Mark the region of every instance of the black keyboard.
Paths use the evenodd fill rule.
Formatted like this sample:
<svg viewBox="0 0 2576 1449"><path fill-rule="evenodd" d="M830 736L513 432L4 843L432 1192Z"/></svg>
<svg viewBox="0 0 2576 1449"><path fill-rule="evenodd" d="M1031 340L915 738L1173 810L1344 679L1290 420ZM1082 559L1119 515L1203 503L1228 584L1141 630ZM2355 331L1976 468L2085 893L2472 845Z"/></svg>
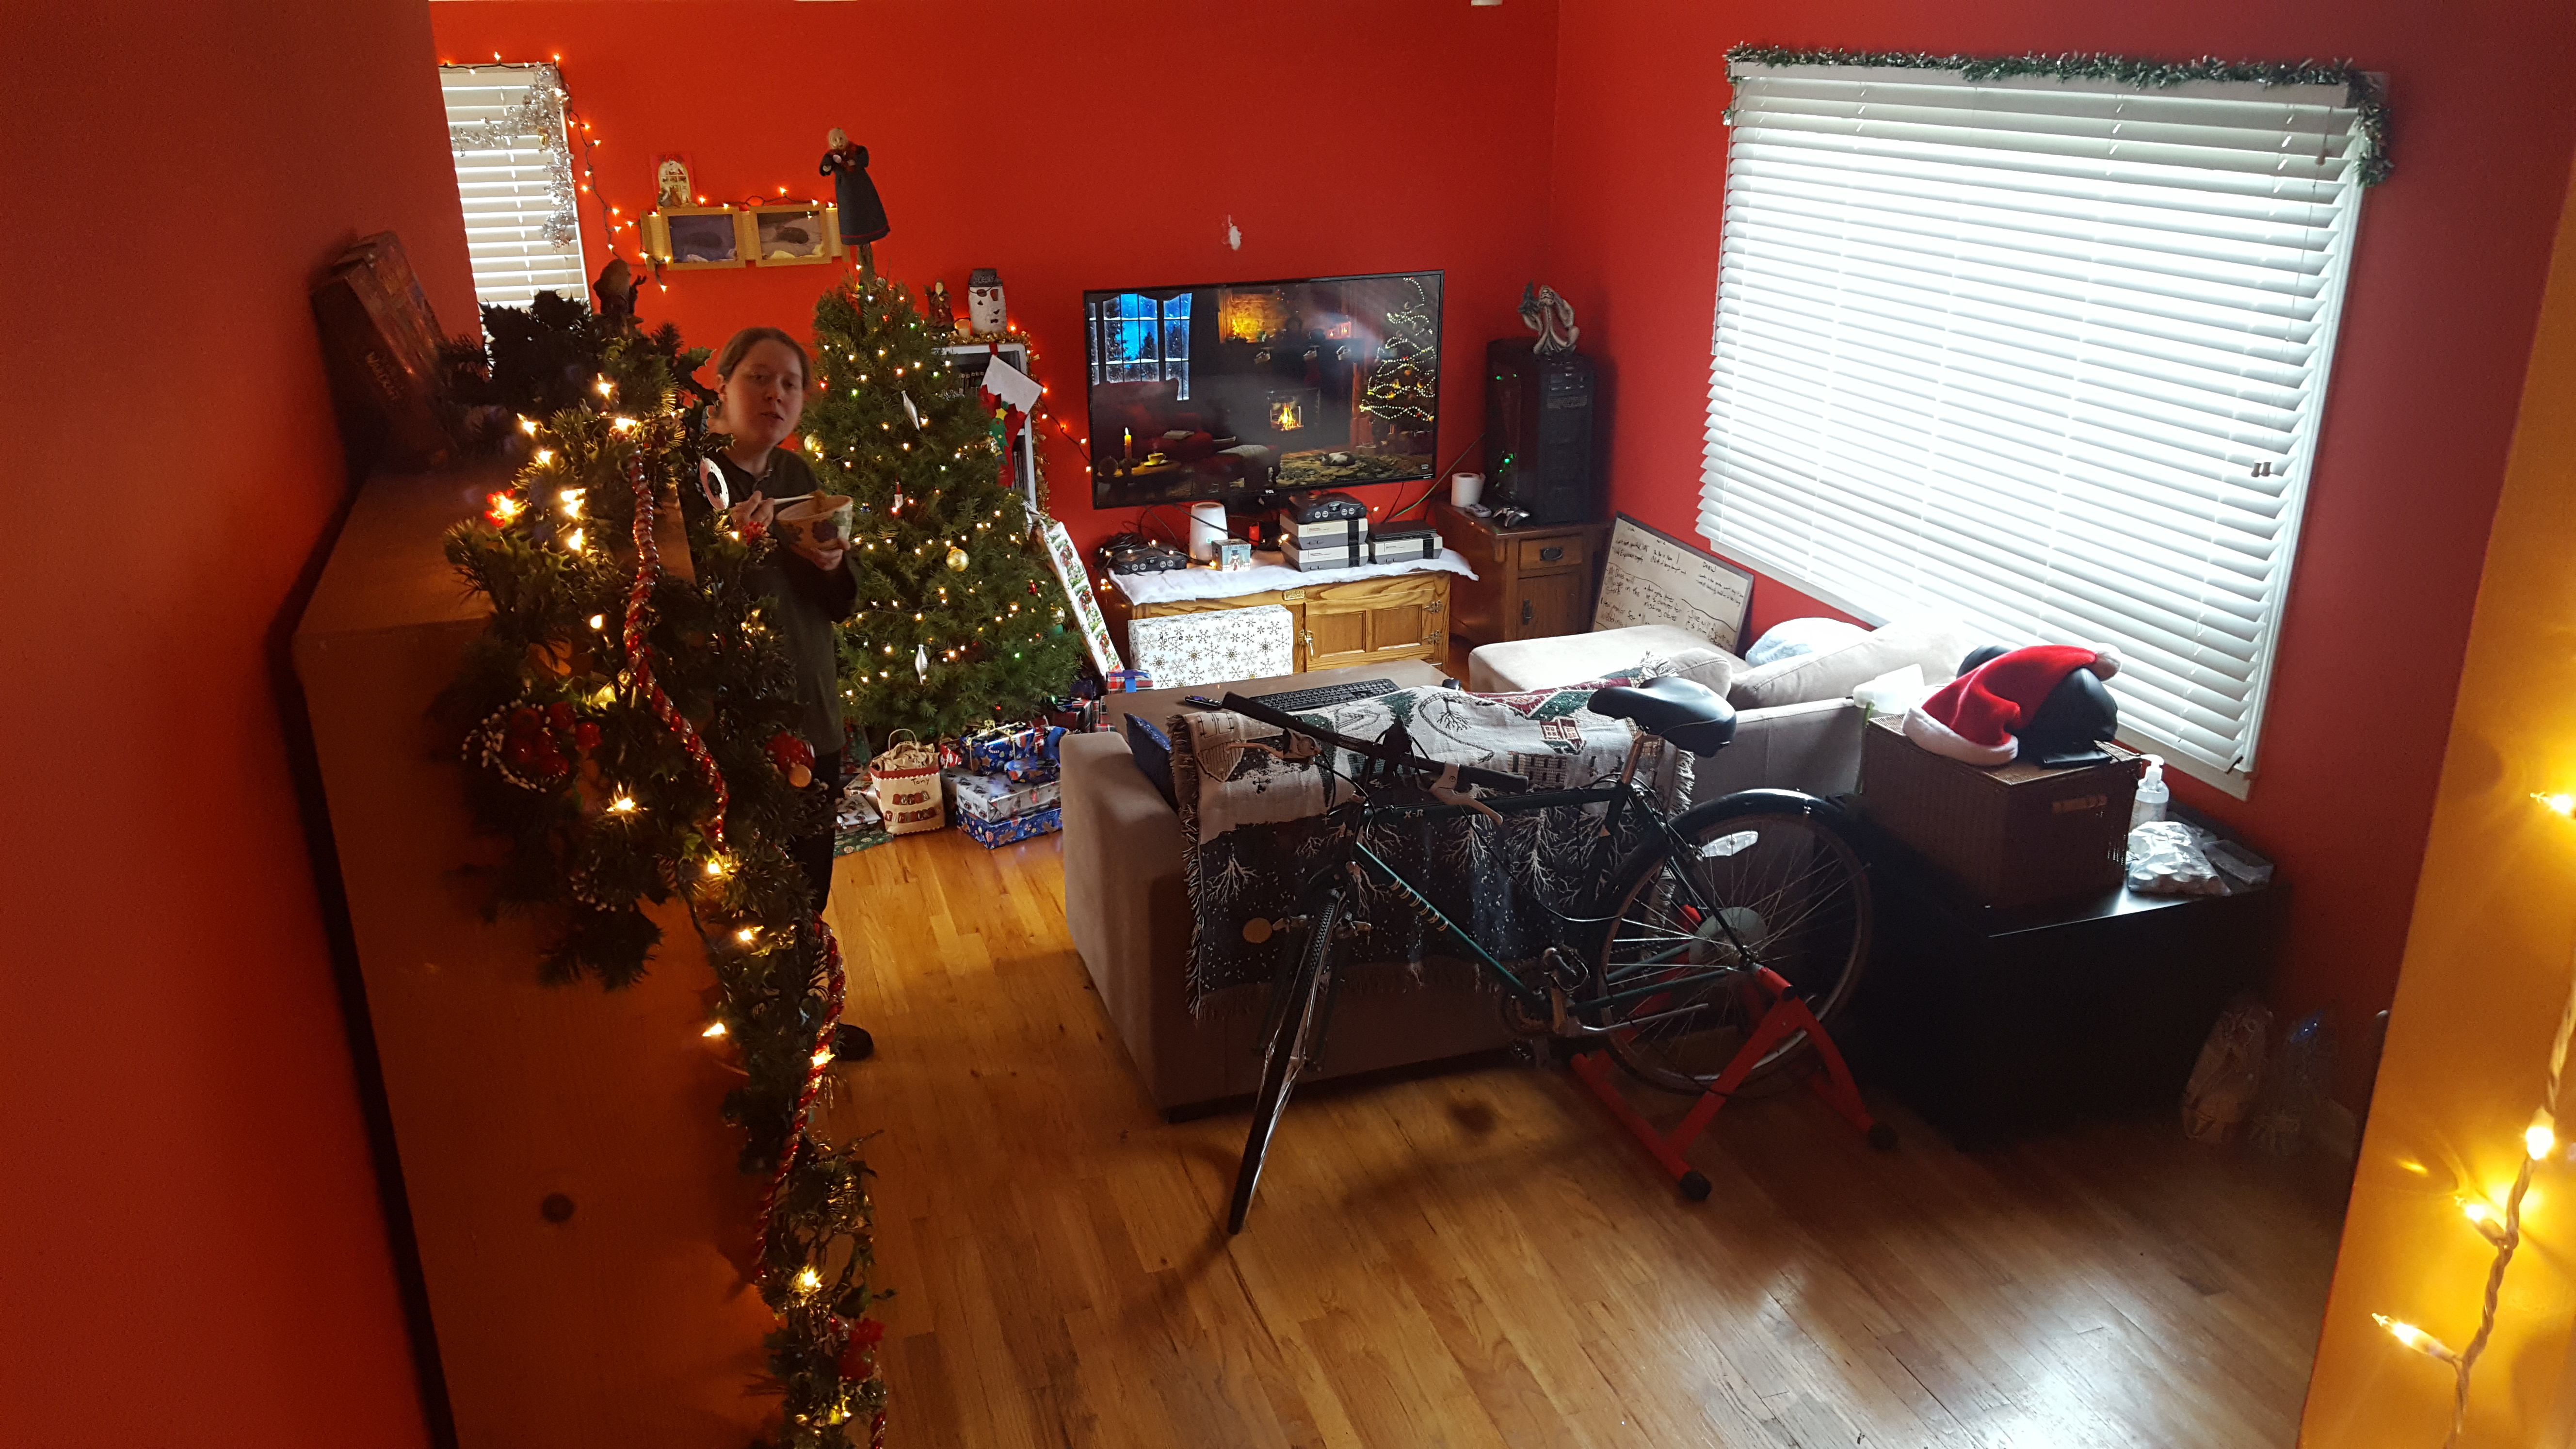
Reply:
<svg viewBox="0 0 2576 1449"><path fill-rule="evenodd" d="M1395 692L1400 687L1389 679L1372 679L1328 685L1281 693L1248 695L1275 709L1292 713L1316 710Z"/></svg>

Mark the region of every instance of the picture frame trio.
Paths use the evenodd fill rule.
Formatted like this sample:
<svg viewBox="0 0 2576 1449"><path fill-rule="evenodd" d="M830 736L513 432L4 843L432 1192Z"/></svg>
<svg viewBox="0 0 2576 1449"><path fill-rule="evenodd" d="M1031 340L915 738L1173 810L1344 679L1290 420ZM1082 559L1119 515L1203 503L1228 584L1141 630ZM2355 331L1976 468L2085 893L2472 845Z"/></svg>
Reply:
<svg viewBox="0 0 2576 1449"><path fill-rule="evenodd" d="M659 268L679 271L829 263L844 257L836 205L826 202L785 201L758 205L664 205L642 218L643 245Z"/></svg>

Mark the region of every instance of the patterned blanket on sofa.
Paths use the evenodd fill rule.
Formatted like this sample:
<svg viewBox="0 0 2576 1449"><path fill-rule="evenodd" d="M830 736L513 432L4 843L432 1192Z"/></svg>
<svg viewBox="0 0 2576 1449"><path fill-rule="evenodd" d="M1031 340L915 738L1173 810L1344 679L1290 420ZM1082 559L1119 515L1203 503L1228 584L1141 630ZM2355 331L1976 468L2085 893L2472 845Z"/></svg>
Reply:
<svg viewBox="0 0 2576 1449"><path fill-rule="evenodd" d="M1342 840L1346 827L1323 812L1351 798L1355 759L1228 712L1177 715L1170 724L1172 777L1183 829L1185 873L1194 910L1188 997L1194 1011L1240 987L1267 985L1305 940L1301 933L1272 933L1258 944L1245 938L1246 923L1295 915L1302 885ZM1574 881L1601 806L1512 813L1498 823L1476 813L1430 821L1408 816L1371 827L1368 845L1428 891L1433 902L1507 962L1531 960L1550 940L1542 902L1573 905ZM1521 773L1540 789L1578 788L1615 779L1633 738L1631 725L1584 709L1593 686L1501 696L1420 687L1299 715L1345 737L1374 741L1401 723L1417 753L1439 761ZM1354 905L1355 918L1370 924L1365 961L1346 974L1345 989L1396 987L1473 968L1439 953L1437 938L1392 888L1374 884ZM1689 756L1652 740L1639 774L1668 808L1688 797Z"/></svg>

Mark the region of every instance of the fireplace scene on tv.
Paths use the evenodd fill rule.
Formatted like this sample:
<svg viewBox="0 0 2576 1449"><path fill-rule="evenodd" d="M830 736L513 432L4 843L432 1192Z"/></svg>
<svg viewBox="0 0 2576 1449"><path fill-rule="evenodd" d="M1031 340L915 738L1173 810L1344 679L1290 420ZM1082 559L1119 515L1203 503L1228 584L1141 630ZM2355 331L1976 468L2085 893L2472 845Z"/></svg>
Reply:
<svg viewBox="0 0 2576 1449"><path fill-rule="evenodd" d="M1430 478L1434 475L1442 273L1432 272L1085 293L1091 455L1097 508L1220 497L1271 488L1302 489Z"/></svg>

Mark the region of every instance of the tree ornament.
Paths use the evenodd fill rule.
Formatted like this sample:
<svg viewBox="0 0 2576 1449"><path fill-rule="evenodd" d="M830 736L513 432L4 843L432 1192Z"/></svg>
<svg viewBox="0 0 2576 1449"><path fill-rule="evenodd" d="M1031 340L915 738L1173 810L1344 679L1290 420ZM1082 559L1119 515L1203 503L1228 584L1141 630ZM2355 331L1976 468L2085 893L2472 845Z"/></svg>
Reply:
<svg viewBox="0 0 2576 1449"><path fill-rule="evenodd" d="M964 548L952 544L947 551L946 560L946 567L953 572L963 572L968 568L970 561L969 555Z"/></svg>
<svg viewBox="0 0 2576 1449"><path fill-rule="evenodd" d="M862 1317L851 1325L849 1337L838 1358L837 1365L839 1376L845 1380L865 1380L875 1373L874 1350L884 1337L885 1329L881 1321Z"/></svg>
<svg viewBox="0 0 2576 1449"><path fill-rule="evenodd" d="M914 659L917 676L926 683L929 662L926 645L917 644Z"/></svg>
<svg viewBox="0 0 2576 1449"><path fill-rule="evenodd" d="M792 732L782 731L770 737L765 747L773 763L795 788L802 789L812 783L814 754L809 744Z"/></svg>

